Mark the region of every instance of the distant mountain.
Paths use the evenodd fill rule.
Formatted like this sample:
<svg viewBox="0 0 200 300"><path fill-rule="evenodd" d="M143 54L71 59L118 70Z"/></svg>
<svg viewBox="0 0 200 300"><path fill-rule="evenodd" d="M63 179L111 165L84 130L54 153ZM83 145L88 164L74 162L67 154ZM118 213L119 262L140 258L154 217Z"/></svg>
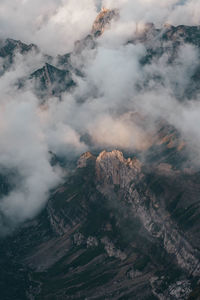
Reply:
<svg viewBox="0 0 200 300"><path fill-rule="evenodd" d="M18 40L11 39L7 39L5 40L0 42L0 57L10 57L11 60L17 50L18 51L22 54L26 53L33 50L38 50L37 46L33 44L27 45Z"/></svg>
<svg viewBox="0 0 200 300"><path fill-rule="evenodd" d="M46 93L47 91L49 96L53 95L58 96L63 92L67 90L68 90L75 85L74 81L73 81L69 70L61 70L47 63L46 62L45 66L40 69L36 70L33 74L32 72L30 79L35 79L36 88L37 86L38 95L42 95L42 93Z"/></svg>
<svg viewBox="0 0 200 300"><path fill-rule="evenodd" d="M83 76L82 72L72 65L71 58L72 55L78 55L85 49L93 49L97 46L96 44L98 37L102 35L105 30L109 28L111 21L119 19L119 11L103 9L99 14L96 19L90 34L83 39L76 42L72 53L68 53L64 55L58 55L56 65L54 65L54 58L45 54L46 64L31 74L30 75L29 79L35 79L35 90L38 96L47 97L51 95L59 96L64 92L76 86L71 74L74 73L79 76ZM168 55L168 63L172 64L176 57L181 46L185 44L190 44L200 48L200 26L190 26L180 25L176 27L171 25L167 24L162 28L156 28L153 23L149 23L140 29L139 25L133 32L133 38L128 41L128 43L136 44L140 43L144 45L146 49L146 55L141 58L141 67L156 61L165 53ZM23 55L31 51L40 52L37 46L33 44L27 45L19 41L11 39L7 39L0 42L0 57L4 58L4 64L3 68L5 72L12 64L14 56L17 51ZM196 68L191 76L191 80L186 87L184 92L180 95L176 96L192 98L200 91L200 65L197 61ZM142 88L148 87L148 82L151 81L151 77L143 79L146 81L143 83L138 83L138 87L143 84ZM19 86L24 85L24 80L28 80L28 78L23 78L20 82ZM162 82L162 78L158 78L158 82Z"/></svg>

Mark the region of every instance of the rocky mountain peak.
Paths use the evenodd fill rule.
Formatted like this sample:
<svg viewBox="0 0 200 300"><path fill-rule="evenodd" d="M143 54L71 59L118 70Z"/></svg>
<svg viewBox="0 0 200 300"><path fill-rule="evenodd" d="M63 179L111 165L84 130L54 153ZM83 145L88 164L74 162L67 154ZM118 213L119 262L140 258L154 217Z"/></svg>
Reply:
<svg viewBox="0 0 200 300"><path fill-rule="evenodd" d="M118 11L114 9L112 10L104 8L103 7L101 11L98 15L93 25L92 29L92 33L94 36L98 36L102 35L105 30L112 20L112 19L117 17L118 15Z"/></svg>
<svg viewBox="0 0 200 300"><path fill-rule="evenodd" d="M90 161L94 161L96 159L94 155L93 156L91 152L87 152L83 154L82 154L77 163L77 168L83 168L87 166Z"/></svg>
<svg viewBox="0 0 200 300"><path fill-rule="evenodd" d="M120 163L125 164L125 165L130 167L131 168L135 168L139 170L141 170L141 163L135 158L131 159L131 158L126 159L121 151L117 150L114 150L110 152L108 152L104 150L104 151L101 152L97 158L97 164L98 162L100 163L104 161L112 161L110 162L118 161Z"/></svg>
<svg viewBox="0 0 200 300"><path fill-rule="evenodd" d="M96 170L97 180L106 184L110 184L118 185L122 187L123 187L129 184L131 179L138 177L138 176L141 172L141 163L135 157L134 159L128 158L129 159L124 158L123 153L118 150L114 150L110 152L103 151L100 154L97 158L96 163Z"/></svg>
<svg viewBox="0 0 200 300"><path fill-rule="evenodd" d="M4 57L15 54L14 53L14 51L18 51L22 54L26 53L33 50L38 51L38 47L36 45L32 44L27 45L19 40L13 40L15 39L8 38L8 39L1 41L0 42L0 57Z"/></svg>
<svg viewBox="0 0 200 300"><path fill-rule="evenodd" d="M110 152L108 152L104 150L105 151L102 151L99 155L97 159L97 161L101 161L105 159L110 159L108 158L113 159L114 157L114 159L116 158L120 160L122 162L126 161L125 160L122 152L118 150L114 150Z"/></svg>

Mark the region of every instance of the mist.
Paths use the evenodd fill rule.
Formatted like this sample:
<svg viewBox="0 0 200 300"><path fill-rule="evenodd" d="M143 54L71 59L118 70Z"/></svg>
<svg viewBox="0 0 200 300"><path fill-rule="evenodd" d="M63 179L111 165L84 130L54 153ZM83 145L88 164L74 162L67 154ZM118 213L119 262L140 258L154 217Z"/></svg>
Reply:
<svg viewBox="0 0 200 300"><path fill-rule="evenodd" d="M46 0L42 4L38 1L29 1L15 0L9 3L1 0L0 9L0 39L11 37L27 43L35 43L41 52L31 52L25 55L16 52L12 66L0 77L0 137L1 141L0 152L0 163L2 175L10 173L13 184L12 190L0 199L0 219L1 233L6 233L19 224L36 216L46 204L50 190L56 187L63 179L67 172L58 165L51 165L52 154L70 160L75 160L85 151L119 148L133 153L139 151L143 155L153 144L158 120L163 120L173 126L181 134L181 138L189 145L188 156L193 158L193 164L199 168L200 148L200 136L199 125L200 103L198 94L193 98L188 99L183 96L189 87L199 59L199 49L195 46L186 43L180 47L173 63L169 64L170 55L165 53L149 64L141 65L141 59L147 55L147 50L143 43L129 43L136 37L136 26L142 30L145 23L152 22L159 29L164 23L194 25L199 25L198 11L200 4L196 1L177 1L139 0L135 1L121 0L94 1L90 0L79 1ZM72 90L62 93L60 97L49 95L45 103L35 94L33 82L29 81L19 89L16 83L20 79L28 76L44 65L46 57L41 53L51 54L55 60L57 55L74 51L74 41L82 39L90 33L96 14L101 6L118 9L120 17L112 21L103 35L97 39L95 48L86 47L79 55L72 53L70 62L74 70L78 68L82 76L72 71L73 80L77 84Z"/></svg>

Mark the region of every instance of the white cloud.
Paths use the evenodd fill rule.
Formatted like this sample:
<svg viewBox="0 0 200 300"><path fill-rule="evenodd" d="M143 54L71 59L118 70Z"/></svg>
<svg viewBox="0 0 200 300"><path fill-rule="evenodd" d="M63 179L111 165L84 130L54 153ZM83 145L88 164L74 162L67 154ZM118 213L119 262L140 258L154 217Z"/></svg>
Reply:
<svg viewBox="0 0 200 300"><path fill-rule="evenodd" d="M159 26L165 23L171 23L174 25L178 25L182 24L189 25L199 25L200 19L198 13L200 6L199 0L189 0L185 1L175 0L161 0L163 1L155 0L137 0L133 1L129 0L103 0L103 6L110 8L116 7L116 8L120 9L122 22L126 22L131 21L147 23L145 22L152 22Z"/></svg>
<svg viewBox="0 0 200 300"><path fill-rule="evenodd" d="M176 91L183 94L196 67L196 63L199 59L199 53L196 47L189 45L182 46L173 65L167 63L169 57L165 53L161 58L142 68L140 64L140 58L146 54L145 48L140 44L135 45L126 43L134 34L136 23L155 22L156 24L168 22L174 23L178 22L192 24L198 22L198 2L193 0L186 1L180 5L180 1L139 0L135 1L123 0L109 0L102 3L109 7L118 7L121 12L121 18L111 24L110 29L97 41L97 49L93 50L86 49L82 55L73 57L74 66L81 68L85 78L74 76L77 81L77 86L73 92L62 95L62 101L52 97L44 106L32 92L32 86L28 85L19 91L15 83L18 78L31 74L34 70L42 66L44 62L44 57L33 52L25 56L16 55L14 65L0 79L0 138L1 142L0 153L0 162L1 170L17 170L16 185L9 195L2 198L0 202L0 212L10 220L11 224L20 222L34 216L43 206L47 201L49 189L57 184L62 176L50 163L50 150L59 156L65 156L70 160L90 148L81 139L82 135L89 134L94 146L107 149L119 147L133 152L139 150L143 151L152 144L152 135L157 119L163 119L177 128L182 135L191 145L192 153L200 154L199 147L200 143L199 124L198 118L200 113L199 97L194 101L185 102L176 99ZM46 52L55 54L67 52L72 49L74 41L85 36L90 31L92 23L96 15L96 1L88 0L81 1L73 0L64 1L60 0L32 1L13 0L9 2L2 0L0 4L0 37L6 37L10 36L28 42L33 42L37 44ZM162 84L156 80L156 76L162 77Z"/></svg>
<svg viewBox="0 0 200 300"><path fill-rule="evenodd" d="M75 41L84 37L90 31L93 22L96 16L96 7L93 0L85 0L81 1L75 0L70 0L66 1L62 0L49 0L41 1L37 0L33 1L29 0L25 1L21 0L6 1L2 0L0 4L0 37L5 38L9 37L22 40L27 43L35 43L45 52L49 54L67 53L72 50Z"/></svg>

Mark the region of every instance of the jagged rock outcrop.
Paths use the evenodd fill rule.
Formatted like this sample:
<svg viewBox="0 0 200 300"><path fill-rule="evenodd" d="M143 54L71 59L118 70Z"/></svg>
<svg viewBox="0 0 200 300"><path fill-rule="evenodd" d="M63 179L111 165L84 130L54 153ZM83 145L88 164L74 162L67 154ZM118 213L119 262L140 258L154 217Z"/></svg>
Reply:
<svg viewBox="0 0 200 300"><path fill-rule="evenodd" d="M110 184L113 185L117 185L121 188L125 188L129 185L131 181L136 180L140 177L141 173L141 163L136 158L132 159L128 158L129 159L125 159L121 151L113 150L115 151L109 152L104 151L100 153L101 154L97 157L96 164L96 170L97 180L102 183L100 184L106 185Z"/></svg>
<svg viewBox="0 0 200 300"><path fill-rule="evenodd" d="M158 44L154 46L160 46L164 45L169 48L171 45L166 43L169 42L173 43L174 47L176 48L181 44L187 43L192 44L199 47L200 45L200 27L198 26L189 26L183 25L173 26L169 24L165 24L164 26L160 28L156 28L156 26L152 23L147 23L145 24L140 26L136 24L136 30L134 34L134 39L132 40L136 42L147 43L155 42Z"/></svg>
<svg viewBox="0 0 200 300"><path fill-rule="evenodd" d="M22 54L24 54L30 51L34 51L32 50L38 51L38 49L36 45L32 44L28 45L24 43L23 44L20 40L8 39L7 39L0 42L0 57L2 57L4 58L8 56L9 56L11 60L11 58L14 54L15 51L17 51L21 53Z"/></svg>
<svg viewBox="0 0 200 300"><path fill-rule="evenodd" d="M72 78L70 71L66 70L61 70L47 63L46 62L45 66L40 69L36 70L35 72L31 74L30 78L35 80L36 90L39 94L46 94L47 91L48 96L49 96L53 95L58 96L64 91L66 91L74 86L75 84Z"/></svg>
<svg viewBox="0 0 200 300"><path fill-rule="evenodd" d="M90 163L95 161L96 160L95 156L90 153L91 152L87 152L82 155L81 156L78 161L77 164L77 168L84 168Z"/></svg>
<svg viewBox="0 0 200 300"><path fill-rule="evenodd" d="M112 10L104 8L103 7L101 11L98 15L95 21L94 22L92 29L92 36L93 34L96 38L97 37L103 34L104 30L108 27L110 23L113 19L118 17L119 13L117 10Z"/></svg>
<svg viewBox="0 0 200 300"><path fill-rule="evenodd" d="M0 76L1 76L7 71L8 71L14 62L14 58L16 54L26 55L27 54L31 52L34 54L35 52L35 54L39 52L39 50L37 46L33 44L28 45L18 40L10 39L6 39L4 40L0 40L0 51L1 65Z"/></svg>

